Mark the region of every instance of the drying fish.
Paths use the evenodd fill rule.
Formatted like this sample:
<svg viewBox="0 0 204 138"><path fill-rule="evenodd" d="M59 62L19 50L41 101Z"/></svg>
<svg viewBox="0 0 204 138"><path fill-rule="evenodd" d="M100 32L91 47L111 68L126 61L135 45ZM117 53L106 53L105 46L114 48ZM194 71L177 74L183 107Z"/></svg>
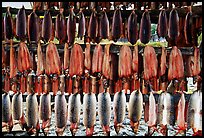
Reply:
<svg viewBox="0 0 204 138"><path fill-rule="evenodd" d="M169 63L168 76L168 80L183 78L184 76L184 67L182 55L181 51L176 47L178 46L174 46L173 45L172 50L169 57Z"/></svg>
<svg viewBox="0 0 204 138"><path fill-rule="evenodd" d="M26 30L27 32L27 24L26 20L27 22L26 17L26 15L24 6L23 5L21 9L19 9L16 20L16 34L19 40L20 39L21 41L25 41L27 33Z"/></svg>
<svg viewBox="0 0 204 138"><path fill-rule="evenodd" d="M193 36L193 23L192 12L188 12L185 19L184 29L184 33L185 39L187 44L191 44L192 42L193 37L192 39Z"/></svg>
<svg viewBox="0 0 204 138"><path fill-rule="evenodd" d="M141 92L139 91L141 90L138 90L134 91L131 93L128 106L129 106L128 111L129 109L128 115L130 120L130 124L132 129L134 132L135 133L137 133L138 132L139 122L141 120L143 109L143 97Z"/></svg>
<svg viewBox="0 0 204 138"><path fill-rule="evenodd" d="M42 51L42 47L41 47L40 43L38 43L37 54L38 59L37 62L37 68L36 75L39 76L44 73L45 69L45 55Z"/></svg>
<svg viewBox="0 0 204 138"><path fill-rule="evenodd" d="M174 46L176 43L176 41L179 35L179 19L178 14L176 9L172 9L169 15L169 19L168 32L168 36L170 39L171 41L172 39Z"/></svg>
<svg viewBox="0 0 204 138"><path fill-rule="evenodd" d="M17 93L13 95L12 100L12 116L13 120L16 120L18 124L19 122L23 130L25 127L26 127L24 114L23 113L22 106L23 108L22 103L23 98L22 100L22 94L21 92L17 92Z"/></svg>
<svg viewBox="0 0 204 138"><path fill-rule="evenodd" d="M47 47L46 50L46 62L45 73L48 75L53 74L57 74L59 75L61 71L61 64L59 55L56 45L52 42L50 42Z"/></svg>
<svg viewBox="0 0 204 138"><path fill-rule="evenodd" d="M114 12L112 22L112 40L116 42L121 36L123 33L123 26L121 13L120 9L116 9Z"/></svg>
<svg viewBox="0 0 204 138"><path fill-rule="evenodd" d="M188 129L192 128L193 130L193 132L195 136L198 135L202 136L202 92L200 91L195 91L191 96L189 102L187 116L187 123Z"/></svg>
<svg viewBox="0 0 204 138"><path fill-rule="evenodd" d="M38 117L39 119L38 109L38 105L37 98L35 93L32 93L28 95L26 99L26 121L28 129L28 133L31 134L33 134L36 130L36 134L37 134L40 128L39 120Z"/></svg>
<svg viewBox="0 0 204 138"><path fill-rule="evenodd" d="M42 37L45 42L47 42L51 40L52 34L52 19L49 11L45 11L44 16L42 23Z"/></svg>
<svg viewBox="0 0 204 138"><path fill-rule="evenodd" d="M138 70L139 63L138 58L138 53L139 55L138 50L138 46L134 46L134 50L132 56L133 54L132 61L132 71L135 73L139 73Z"/></svg>
<svg viewBox="0 0 204 138"><path fill-rule="evenodd" d="M13 127L12 113L11 109L11 105L10 96L8 92L5 92L2 96L2 128L6 127L6 128L10 133Z"/></svg>
<svg viewBox="0 0 204 138"><path fill-rule="evenodd" d="M13 31L13 22L10 11L10 7L7 7L7 9L6 13L4 17L3 23L4 27L3 31L4 30L5 41L7 38L8 40L12 39L14 34Z"/></svg>
<svg viewBox="0 0 204 138"><path fill-rule="evenodd" d="M39 34L39 18L36 14L34 10L28 17L28 38L30 43L35 42L33 43L38 43L40 35Z"/></svg>
<svg viewBox="0 0 204 138"><path fill-rule="evenodd" d="M88 29L88 35L92 41L92 42L96 42L96 39L98 35L98 19L96 15L96 11L93 11L90 17L90 19Z"/></svg>
<svg viewBox="0 0 204 138"><path fill-rule="evenodd" d="M81 9L79 12L79 19L78 23L79 21L78 30L78 38L82 39L84 37L85 33L85 28L86 30L85 25L85 18L83 13Z"/></svg>
<svg viewBox="0 0 204 138"><path fill-rule="evenodd" d="M93 54L92 61L92 71L93 75L96 71L97 74L97 72L101 72L102 71L103 57L103 50L101 45L99 44L98 43L95 47Z"/></svg>
<svg viewBox="0 0 204 138"><path fill-rule="evenodd" d="M132 69L132 63L131 65L132 61L132 54L130 48L127 46L125 45L121 47L119 56L118 67L118 74L120 78L124 77L128 77L130 76L132 72L131 73ZM127 64L124 64L125 63Z"/></svg>
<svg viewBox="0 0 204 138"><path fill-rule="evenodd" d="M106 134L106 135L110 136L110 127L111 111L111 100L110 95L108 90L105 91L98 94L98 110L99 120L103 130Z"/></svg>
<svg viewBox="0 0 204 138"><path fill-rule="evenodd" d="M85 53L84 66L86 70L90 71L91 67L91 55L90 51L91 45L90 44L86 44Z"/></svg>
<svg viewBox="0 0 204 138"><path fill-rule="evenodd" d="M165 74L167 66L166 58L167 56L167 52L164 47L162 47L161 60L159 74L159 76L163 76Z"/></svg>
<svg viewBox="0 0 204 138"><path fill-rule="evenodd" d="M18 65L18 69L20 72L24 72L24 71L32 69L32 62L33 60L30 54L26 44L24 43L26 42L20 42L19 46L20 45L18 52L18 57L17 61Z"/></svg>
<svg viewBox="0 0 204 138"><path fill-rule="evenodd" d="M70 56L70 52L69 47L67 43L65 43L64 50L64 65L63 63L64 67L64 70L67 70L69 67L70 60L69 62Z"/></svg>
<svg viewBox="0 0 204 138"><path fill-rule="evenodd" d="M119 92L117 92L115 93L113 101L113 105L114 119L114 127L117 134L118 134L120 129L122 126L122 124L125 118L126 104L126 100L125 91L123 90Z"/></svg>
<svg viewBox="0 0 204 138"><path fill-rule="evenodd" d="M96 97L94 93L86 93L83 98L83 123L86 128L86 136L92 136L94 131L94 127L96 120Z"/></svg>
<svg viewBox="0 0 204 138"><path fill-rule="evenodd" d="M193 71L194 61L194 57L192 56L185 56L183 57L184 59L184 64L185 68L184 66L184 72L186 72L185 76L188 77L192 77L193 75Z"/></svg>
<svg viewBox="0 0 204 138"><path fill-rule="evenodd" d="M61 93L56 95L55 98L55 116L56 132L57 136L59 136L63 135L64 131L66 127L68 114L67 109L67 104L64 93L62 91Z"/></svg>
<svg viewBox="0 0 204 138"><path fill-rule="evenodd" d="M102 11L102 13L99 25L99 35L101 38L102 39L108 39L109 37L109 32L110 28L109 25L109 21L107 15L105 11Z"/></svg>
<svg viewBox="0 0 204 138"><path fill-rule="evenodd" d="M74 89L77 91L73 92L74 93L70 95L68 105L68 119L71 123L70 126L70 130L73 136L74 136L78 128L78 125L80 121L80 113L81 109L80 94L78 92L78 88Z"/></svg>
<svg viewBox="0 0 204 138"><path fill-rule="evenodd" d="M111 56L109 52L110 46L109 44L105 46L105 50L103 58L102 72L103 76L107 79L110 79L111 63L110 65L111 57Z"/></svg>
<svg viewBox="0 0 204 138"><path fill-rule="evenodd" d="M55 36L59 41L60 44L65 41L67 33L66 35L66 23L65 18L62 11L60 9L60 13L56 16L55 25Z"/></svg>
<svg viewBox="0 0 204 138"><path fill-rule="evenodd" d="M150 46L146 46L144 49L143 61L144 71L144 79L147 80L152 79L150 78L155 78L157 76L157 72L158 64L157 58L154 48ZM151 60L151 65L150 63Z"/></svg>
<svg viewBox="0 0 204 138"><path fill-rule="evenodd" d="M15 50L12 44L10 47L10 78L14 78L17 74L17 64Z"/></svg>
<svg viewBox="0 0 204 138"><path fill-rule="evenodd" d="M167 136L167 125L174 125L174 119L175 121L174 114L174 109L173 96L168 92L174 92L171 89L173 88L172 85L169 85L168 89L167 87L167 92L163 92L160 96L159 94L158 107L158 122L161 128L160 127L160 131L163 135Z"/></svg>
<svg viewBox="0 0 204 138"><path fill-rule="evenodd" d="M199 48L195 48L194 51L194 59L193 72L193 76L195 76L199 75L201 71L200 58L200 52Z"/></svg>
<svg viewBox="0 0 204 138"><path fill-rule="evenodd" d="M40 120L42 120L42 125L41 127L44 133L47 135L48 133L51 121L51 98L49 93L44 93L46 94L42 94L40 97L39 113Z"/></svg>
<svg viewBox="0 0 204 138"><path fill-rule="evenodd" d="M181 94L181 97L178 103L178 111L177 118L178 130L177 128L178 132L174 135L176 135L181 132L184 131L184 134L186 130L185 119L185 101L186 103L183 91Z"/></svg>
<svg viewBox="0 0 204 138"><path fill-rule="evenodd" d="M168 32L167 33L168 29L167 18L166 11L165 10L161 10L159 16L157 28L157 32L158 36L163 38L166 37Z"/></svg>
<svg viewBox="0 0 204 138"><path fill-rule="evenodd" d="M128 27L127 31L128 37L128 41L133 45L137 42L138 38L138 34L137 23L137 14L136 16L134 9L129 16L128 20L128 24L127 29Z"/></svg>
<svg viewBox="0 0 204 138"><path fill-rule="evenodd" d="M74 44L74 45L71 51L70 60L70 66L69 73L70 77L74 77L72 76L75 75L81 76L83 74L84 70L84 56L83 51L80 45L78 44Z"/></svg>
<svg viewBox="0 0 204 138"><path fill-rule="evenodd" d="M139 38L141 42L145 44L149 42L151 38L151 23L150 16L148 10L145 10L145 11L142 15L140 26Z"/></svg>
<svg viewBox="0 0 204 138"><path fill-rule="evenodd" d="M148 113L149 111L148 116L148 123L147 121L148 125L148 135L151 136L154 132L154 131L158 129L156 129L157 123L157 108L155 99L152 91L151 90L149 98L149 102ZM153 128L153 130L150 134L150 129Z"/></svg>
<svg viewBox="0 0 204 138"><path fill-rule="evenodd" d="M68 39L67 40L68 44L73 44L75 40L76 25L76 18L72 7L70 10L70 13L68 17L67 24L67 35Z"/></svg>

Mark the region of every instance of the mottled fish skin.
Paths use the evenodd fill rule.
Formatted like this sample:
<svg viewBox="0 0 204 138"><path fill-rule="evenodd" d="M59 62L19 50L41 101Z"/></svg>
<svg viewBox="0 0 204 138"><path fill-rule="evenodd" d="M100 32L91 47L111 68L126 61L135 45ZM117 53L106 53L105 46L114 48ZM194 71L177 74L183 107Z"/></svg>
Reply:
<svg viewBox="0 0 204 138"><path fill-rule="evenodd" d="M139 67L139 61L138 60L139 56L138 58L139 53L138 50L138 46L134 46L134 50L132 56L132 69L133 73L139 73L139 69L138 71Z"/></svg>
<svg viewBox="0 0 204 138"><path fill-rule="evenodd" d="M42 38L43 38L45 42L47 42L51 39L52 35L52 19L49 11L45 11L44 16L42 23Z"/></svg>
<svg viewBox="0 0 204 138"><path fill-rule="evenodd" d="M17 64L16 57L15 48L12 46L10 46L10 63L9 61L10 65L10 69L9 67L10 71L10 78L14 78L17 74Z"/></svg>
<svg viewBox="0 0 204 138"><path fill-rule="evenodd" d="M93 55L92 58L92 73L99 72L103 71L102 70L103 60L103 49L101 45L99 44L97 44L94 49Z"/></svg>
<svg viewBox="0 0 204 138"><path fill-rule="evenodd" d="M14 34L13 33L13 22L9 8L8 8L3 20L4 30L3 28L4 32L5 40L8 39L8 40L12 39Z"/></svg>
<svg viewBox="0 0 204 138"><path fill-rule="evenodd" d="M192 43L193 29L193 23L192 12L188 12L185 19L184 28L184 36L187 44L191 44Z"/></svg>
<svg viewBox="0 0 204 138"><path fill-rule="evenodd" d="M136 16L134 9L129 16L128 19L128 25L127 26L128 30L127 28L128 37L128 41L133 45L137 42L138 38L138 34L137 21L137 14Z"/></svg>
<svg viewBox="0 0 204 138"><path fill-rule="evenodd" d="M114 12L112 22L112 40L116 42L121 36L123 32L123 27L122 20L121 11L118 9L117 8Z"/></svg>
<svg viewBox="0 0 204 138"><path fill-rule="evenodd" d="M14 120L20 120L20 118L21 118L23 114L22 109L22 93L21 92L17 92L17 93L13 95L12 100L12 116Z"/></svg>
<svg viewBox="0 0 204 138"><path fill-rule="evenodd" d="M55 36L60 42L61 43L65 41L66 37L66 23L65 18L63 14L64 13L59 13L56 18L55 21Z"/></svg>
<svg viewBox="0 0 204 138"><path fill-rule="evenodd" d="M169 15L169 23L168 27L169 25L168 30L168 37L175 42L177 38L179 35L179 19L178 14L176 9L172 9Z"/></svg>
<svg viewBox="0 0 204 138"><path fill-rule="evenodd" d="M173 97L170 93L166 92L163 93L159 95L158 104L158 114L157 118L158 124L165 126L166 125L174 125L175 123L175 117L174 113L175 115L174 106L174 101Z"/></svg>
<svg viewBox="0 0 204 138"><path fill-rule="evenodd" d="M44 93L46 94L42 94L40 97L39 112L39 116L42 121L46 121L50 119L51 119L51 97L49 93Z"/></svg>
<svg viewBox="0 0 204 138"><path fill-rule="evenodd" d="M26 120L28 128L36 128L37 126L37 125L39 118L38 106L37 97L35 93L32 93L28 95L26 99Z"/></svg>
<svg viewBox="0 0 204 138"><path fill-rule="evenodd" d="M107 79L110 79L111 67L111 56L109 52L110 50L110 44L106 45L105 46L105 47L103 59L102 72L103 76Z"/></svg>
<svg viewBox="0 0 204 138"><path fill-rule="evenodd" d="M63 63L64 67L64 70L67 70L69 68L70 60L70 52L69 47L67 43L65 43L64 50L64 65Z"/></svg>
<svg viewBox="0 0 204 138"><path fill-rule="evenodd" d="M67 116L68 118L67 113L68 115L67 110L67 103L65 97L65 95L61 93L62 94L57 94L55 97L55 125L57 129L56 131L58 134L56 135L60 135L60 134L62 135L66 126L67 122ZM62 131L57 131L60 130Z"/></svg>
<svg viewBox="0 0 204 138"><path fill-rule="evenodd" d="M109 32L110 28L109 25L109 21L107 15L105 11L102 11L101 19L99 25L100 23L99 28L99 34L101 35L98 35L102 38L100 39L108 39L109 37Z"/></svg>
<svg viewBox="0 0 204 138"><path fill-rule="evenodd" d="M75 40L76 25L76 18L73 10L72 8L68 17L67 24L67 37L68 39L67 40L68 44L73 44Z"/></svg>
<svg viewBox="0 0 204 138"><path fill-rule="evenodd" d="M128 114L129 118L133 125L131 125L132 130L133 128L134 133L137 133L140 119L141 119L143 110L143 98L142 93L138 90L136 91L134 91L131 93L128 105L128 110L129 110ZM135 124L136 123L138 124Z"/></svg>
<svg viewBox="0 0 204 138"><path fill-rule="evenodd" d="M167 36L168 30L167 18L166 11L165 10L161 10L159 16L157 28L157 33L159 37L163 37L163 38Z"/></svg>
<svg viewBox="0 0 204 138"><path fill-rule="evenodd" d="M149 42L151 38L151 23L150 16L148 11L145 11L142 15L140 26L139 38L141 42L145 44Z"/></svg>
<svg viewBox="0 0 204 138"><path fill-rule="evenodd" d="M45 67L45 59L44 61L45 57L45 53L42 52L42 48L40 44L41 43L38 43L37 54L38 59L37 64L37 68L36 75L39 76L44 73Z"/></svg>
<svg viewBox="0 0 204 138"><path fill-rule="evenodd" d="M68 107L68 119L71 123L70 127L70 131L71 131L73 135L75 135L77 127L80 121L80 113L81 109L80 94L78 93L74 93L76 94L72 94L69 96Z"/></svg>
<svg viewBox="0 0 204 138"><path fill-rule="evenodd" d="M202 130L202 92L200 91L195 91L191 96L189 101L187 115L187 127L188 129L193 128L194 132L194 133L198 131L198 130Z"/></svg>
<svg viewBox="0 0 204 138"><path fill-rule="evenodd" d="M85 18L82 10L81 12L80 10L79 15L79 19L78 32L78 38L82 39L84 37L85 33L85 28L86 30L85 25Z"/></svg>
<svg viewBox="0 0 204 138"><path fill-rule="evenodd" d="M88 27L88 35L92 41L93 42L95 42L98 35L98 17L96 15L96 11L93 11L90 17L90 19Z"/></svg>
<svg viewBox="0 0 204 138"><path fill-rule="evenodd" d="M117 92L115 93L113 101L113 105L114 119L114 126L116 133L118 133L120 129L121 126L120 126L123 122L125 118L126 106L126 101L125 90L121 90L123 91Z"/></svg>
<svg viewBox="0 0 204 138"><path fill-rule="evenodd" d="M28 17L28 35L29 41L30 43L35 42L33 43L38 43L40 35L39 30L39 18L36 14L34 10Z"/></svg>
<svg viewBox="0 0 204 138"><path fill-rule="evenodd" d="M12 115L11 106L10 95L8 93L4 93L2 96L2 122L8 123L10 120Z"/></svg>
<svg viewBox="0 0 204 138"><path fill-rule="evenodd" d="M197 46L194 50L194 59L193 72L193 76L196 76L200 74L201 70L201 67L200 60L201 62L200 57L201 57L200 54L200 50Z"/></svg>
<svg viewBox="0 0 204 138"><path fill-rule="evenodd" d="M16 34L18 38L22 41L24 41L26 39L27 27L26 28L27 23L25 10L24 6L20 9L19 10L17 15L16 24Z"/></svg>
<svg viewBox="0 0 204 138"><path fill-rule="evenodd" d="M111 100L109 92L101 92L103 93L99 93L98 96L98 112L99 120L104 132L106 132L108 135L110 132L110 128L109 128L111 116Z"/></svg>
<svg viewBox="0 0 204 138"><path fill-rule="evenodd" d="M161 61L160 65L159 76L163 76L165 74L167 66L166 58L167 56L167 52L165 48L163 46L162 48Z"/></svg>
<svg viewBox="0 0 204 138"><path fill-rule="evenodd" d="M91 129L93 130L94 124L95 126L96 118L96 97L94 93L88 93L84 95L83 100L84 104L83 102L83 123L86 128L86 135L92 135L93 133L93 131L91 132L88 131Z"/></svg>

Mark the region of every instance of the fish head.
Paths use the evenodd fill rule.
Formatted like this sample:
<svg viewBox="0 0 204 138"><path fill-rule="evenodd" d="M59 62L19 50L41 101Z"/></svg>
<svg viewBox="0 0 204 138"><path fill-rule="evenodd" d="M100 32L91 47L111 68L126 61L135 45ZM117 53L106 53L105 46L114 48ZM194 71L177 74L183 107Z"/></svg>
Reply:
<svg viewBox="0 0 204 138"><path fill-rule="evenodd" d="M110 136L110 127L108 126L102 126L103 131L104 131L106 136Z"/></svg>
<svg viewBox="0 0 204 138"><path fill-rule="evenodd" d="M132 129L135 134L138 132L139 122L135 122L135 123L131 121L130 120L130 124Z"/></svg>
<svg viewBox="0 0 204 138"><path fill-rule="evenodd" d="M76 132L78 128L78 127L77 123L71 123L70 128L70 129L72 136L75 136Z"/></svg>
<svg viewBox="0 0 204 138"><path fill-rule="evenodd" d="M94 127L93 125L91 128L86 128L86 136L92 136L93 135Z"/></svg>

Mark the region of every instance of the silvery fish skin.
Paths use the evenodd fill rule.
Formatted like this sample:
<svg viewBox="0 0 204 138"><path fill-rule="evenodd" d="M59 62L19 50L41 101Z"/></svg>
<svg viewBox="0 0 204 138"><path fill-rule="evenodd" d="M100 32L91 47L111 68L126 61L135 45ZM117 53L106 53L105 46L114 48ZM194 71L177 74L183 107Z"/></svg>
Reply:
<svg viewBox="0 0 204 138"><path fill-rule="evenodd" d="M2 96L2 122L8 123L10 120L12 115L11 106L10 97L8 93L4 93Z"/></svg>
<svg viewBox="0 0 204 138"><path fill-rule="evenodd" d="M125 90L121 90L123 91L117 92L115 93L113 101L113 105L114 119L114 126L116 133L118 133L120 129L121 125L123 122L125 118L126 106L126 101Z"/></svg>
<svg viewBox="0 0 204 138"><path fill-rule="evenodd" d="M49 11L45 11L44 16L42 23L42 38L43 38L45 42L47 42L51 39L52 33L52 19Z"/></svg>
<svg viewBox="0 0 204 138"><path fill-rule="evenodd" d="M85 19L84 15L82 11L80 11L79 14L79 19L78 32L78 38L82 39L84 37L85 33Z"/></svg>
<svg viewBox="0 0 204 138"><path fill-rule="evenodd" d="M202 130L202 92L200 91L196 91L191 95L188 106L187 119L187 127L188 129L192 128L194 132L194 133L198 131L198 130Z"/></svg>
<svg viewBox="0 0 204 138"><path fill-rule="evenodd" d="M76 24L76 19L75 15L73 11L73 10L72 8L68 17L67 24L67 35L68 39L67 40L68 44L73 44L75 39Z"/></svg>
<svg viewBox="0 0 204 138"><path fill-rule="evenodd" d="M12 116L14 120L20 120L20 118L21 118L23 114L22 109L23 109L22 106L22 93L21 92L17 92L17 93L13 95L12 100Z"/></svg>
<svg viewBox="0 0 204 138"><path fill-rule="evenodd" d="M174 41L176 40L179 35L179 19L178 15L177 10L174 9L170 12L169 17L169 22L168 33L168 37Z"/></svg>
<svg viewBox="0 0 204 138"><path fill-rule="evenodd" d="M88 93L84 95L83 100L84 104L83 102L83 123L86 128L86 134L87 136L91 136L93 134L95 122L96 122L96 97L94 93Z"/></svg>
<svg viewBox="0 0 204 138"><path fill-rule="evenodd" d="M113 18L112 21L112 40L116 42L121 36L123 31L123 27L122 20L121 11L118 9L117 8L114 12Z"/></svg>
<svg viewBox="0 0 204 138"><path fill-rule="evenodd" d="M68 120L71 122L70 129L72 133L72 135L75 135L77 127L79 123L80 119L80 113L81 109L80 94L78 93L74 93L76 94L72 94L69 96L68 107Z"/></svg>
<svg viewBox="0 0 204 138"><path fill-rule="evenodd" d="M4 27L3 31L4 29L4 33L5 39L9 39L8 40L13 38L14 33L13 32L13 22L9 8L8 7L6 14L5 14L3 22Z"/></svg>
<svg viewBox="0 0 204 138"><path fill-rule="evenodd" d="M63 135L63 133L67 123L67 103L65 97L65 95L61 93L62 94L57 94L55 97L55 117L56 131L57 135Z"/></svg>
<svg viewBox="0 0 204 138"><path fill-rule="evenodd" d="M104 132L106 132L107 135L110 135L110 129L109 124L110 126L111 112L111 100L109 92L101 92L103 93L99 93L98 96L98 110L99 120Z"/></svg>
<svg viewBox="0 0 204 138"><path fill-rule="evenodd" d="M33 94L29 94L26 99L26 120L28 128L36 128L39 120L39 116L38 107L37 97L35 93L31 93Z"/></svg>
<svg viewBox="0 0 204 138"><path fill-rule="evenodd" d="M131 127L135 133L137 133L140 119L141 119L143 110L143 98L142 94L139 90L135 90L137 91L134 91L131 93L128 105L128 111L129 109L128 115L131 122Z"/></svg>
<svg viewBox="0 0 204 138"><path fill-rule="evenodd" d="M169 125L174 125L175 121L174 110L173 100L173 96L169 93L166 92L162 93L160 96L159 94L158 107L158 123L161 125L159 126L164 125L162 126Z"/></svg>
<svg viewBox="0 0 204 138"><path fill-rule="evenodd" d="M157 115L156 102L154 96L152 92L150 92L149 101L149 109L148 113L149 111L148 122L148 127L152 127L156 125L157 124L156 120L157 122L157 117L156 119Z"/></svg>
<svg viewBox="0 0 204 138"><path fill-rule="evenodd" d="M148 43L151 38L151 23L150 16L148 11L145 11L142 15L140 26L139 38L141 42L145 44Z"/></svg>
<svg viewBox="0 0 204 138"><path fill-rule="evenodd" d="M30 42L32 42L37 43L39 40L40 35L39 34L39 18L36 14L34 10L29 16L28 19L28 37Z"/></svg>
<svg viewBox="0 0 204 138"><path fill-rule="evenodd" d="M166 11L165 10L161 10L160 14L159 15L158 23L157 28L157 33L159 37L166 37L167 35L168 28L167 30L168 27L167 22L167 18Z"/></svg>
<svg viewBox="0 0 204 138"><path fill-rule="evenodd" d="M49 123L51 122L49 122L51 118L51 98L49 93L44 93L46 94L43 94L40 96L40 100L39 113L40 120L44 121L43 122L42 129L43 129L48 126L49 126Z"/></svg>
<svg viewBox="0 0 204 138"><path fill-rule="evenodd" d="M193 23L192 12L188 12L185 19L184 30L184 34L187 45L188 44L192 43L192 39L193 33L192 35L193 29L192 31L193 27Z"/></svg>
<svg viewBox="0 0 204 138"><path fill-rule="evenodd" d="M61 13L59 13L56 18L55 23L55 32L56 30L55 36L60 42L61 44L66 38L66 23L64 15Z"/></svg>
<svg viewBox="0 0 204 138"><path fill-rule="evenodd" d="M128 33L127 31L128 35L128 41L133 45L137 42L138 36L137 21L137 14L136 16L135 11L132 11L130 15L129 14L128 23L128 31L127 29Z"/></svg>
<svg viewBox="0 0 204 138"><path fill-rule="evenodd" d="M101 35L98 35L102 38L100 39L108 39L109 35L109 29L110 31L109 22L107 15L105 11L103 11L102 14L101 21L100 19L99 33Z"/></svg>
<svg viewBox="0 0 204 138"><path fill-rule="evenodd" d="M27 34L26 30L27 32L26 28L27 22L26 23L27 19L26 21L26 15L24 6L20 9L19 10L17 15L16 24L16 34L18 38L22 41L24 41L26 37L26 32Z"/></svg>

